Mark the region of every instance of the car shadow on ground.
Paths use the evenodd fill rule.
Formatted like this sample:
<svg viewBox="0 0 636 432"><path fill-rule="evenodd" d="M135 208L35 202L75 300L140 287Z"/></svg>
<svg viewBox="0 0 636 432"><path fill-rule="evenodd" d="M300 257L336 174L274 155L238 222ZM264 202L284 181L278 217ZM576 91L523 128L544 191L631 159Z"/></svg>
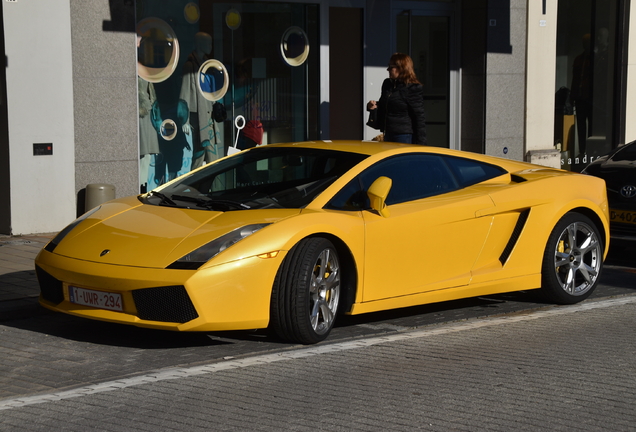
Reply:
<svg viewBox="0 0 636 432"><path fill-rule="evenodd" d="M295 344L280 339L267 329L215 332L174 332L92 320L50 311L37 304L36 300L32 299L31 316L2 322L5 326L76 342L107 346L148 350L165 350L204 347L218 347L249 343L252 351L259 351L285 348ZM489 315L503 313L497 309L497 305L507 305L511 299L518 301L530 301L531 297L521 293L515 293L508 296L496 296L485 298L472 298L354 316L340 315L327 341L331 342L363 336L370 336L393 332L397 329L414 327L463 319L472 315Z"/></svg>
<svg viewBox="0 0 636 432"><path fill-rule="evenodd" d="M210 339L206 333L184 332L176 332L144 328L121 324L87 319L50 311L38 305L38 316L27 319L21 319L1 323L5 326L75 341L101 345L153 350L158 349L167 349L203 346L223 345L230 342Z"/></svg>
<svg viewBox="0 0 636 432"><path fill-rule="evenodd" d="M336 327L349 326L377 323L392 323L398 326L416 323L420 326L464 319L474 316L479 317L494 315L508 312L512 309L524 309L543 306L547 305L538 293L532 290L461 299L384 311L374 312L360 315L350 316L346 315L339 318Z"/></svg>
<svg viewBox="0 0 636 432"><path fill-rule="evenodd" d="M39 305L35 296L0 301L0 324L7 326L81 342L151 350L226 345L241 342L263 342L274 347L290 346L289 342L281 341L266 329L243 331L211 332L173 332L91 320L50 311ZM329 341L359 336L367 336L393 331L478 317L485 317L551 306L549 302L544 301L538 289L462 299L353 316L345 315L339 316ZM636 244L612 245L601 279L601 285L591 298L630 294L636 291ZM36 281L33 272L18 272L14 274L0 275L0 284L5 280L23 279L27 283Z"/></svg>

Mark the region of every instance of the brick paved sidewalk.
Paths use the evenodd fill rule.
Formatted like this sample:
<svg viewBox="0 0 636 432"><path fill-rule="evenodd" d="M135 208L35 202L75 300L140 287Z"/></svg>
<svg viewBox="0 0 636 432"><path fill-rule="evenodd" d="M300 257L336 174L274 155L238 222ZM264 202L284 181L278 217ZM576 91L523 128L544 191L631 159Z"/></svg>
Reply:
<svg viewBox="0 0 636 432"><path fill-rule="evenodd" d="M632 431L636 422L636 345L632 334L636 321L636 302L632 295L617 299L603 300L509 316L470 320L369 338L351 340L234 359L216 360L187 367L167 369L105 382L101 381L61 391L0 400L0 430L48 431L52 430L165 431L313 431L320 430L358 432L379 431L608 431Z"/></svg>
<svg viewBox="0 0 636 432"><path fill-rule="evenodd" d="M26 236L0 236L0 321L17 318L26 314L31 315L40 309L37 303L37 298L39 294L39 288L34 268L34 260L39 251L55 234L51 233Z"/></svg>

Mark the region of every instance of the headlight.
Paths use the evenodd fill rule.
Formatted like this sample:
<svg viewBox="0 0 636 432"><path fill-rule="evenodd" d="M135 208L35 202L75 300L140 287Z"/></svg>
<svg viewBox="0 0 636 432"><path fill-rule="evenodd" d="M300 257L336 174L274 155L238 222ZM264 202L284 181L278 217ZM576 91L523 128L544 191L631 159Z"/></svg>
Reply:
<svg viewBox="0 0 636 432"><path fill-rule="evenodd" d="M169 269L196 269L224 250L230 247L245 238L268 225L269 223L255 224L245 226L234 230L200 247L184 256L167 267Z"/></svg>
<svg viewBox="0 0 636 432"><path fill-rule="evenodd" d="M78 218L66 227L61 231L45 246L45 250L52 252L57 246L70 232L73 229L81 222L90 216L101 208L101 206L98 206L87 212Z"/></svg>

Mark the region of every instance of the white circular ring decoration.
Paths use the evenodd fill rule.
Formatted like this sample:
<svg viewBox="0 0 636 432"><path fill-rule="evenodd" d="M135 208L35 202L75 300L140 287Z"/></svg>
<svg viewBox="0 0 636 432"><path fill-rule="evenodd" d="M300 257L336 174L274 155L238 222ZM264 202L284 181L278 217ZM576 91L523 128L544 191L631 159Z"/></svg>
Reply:
<svg viewBox="0 0 636 432"><path fill-rule="evenodd" d="M160 130L160 134L165 141L170 141L176 137L177 133L177 127L176 122L170 119L166 119L161 123Z"/></svg>
<svg viewBox="0 0 636 432"><path fill-rule="evenodd" d="M158 83L164 81L170 77L176 68L179 57L179 43L175 33L168 23L158 18L145 18L136 25L138 57L138 75L143 79L152 83ZM161 52L162 49L165 55L164 59L166 64L159 67L151 65L146 65L143 59L147 51L149 51L148 56L154 60L157 56L157 52ZM147 43L152 46L146 47ZM160 35L159 39L155 35Z"/></svg>
<svg viewBox="0 0 636 432"><path fill-rule="evenodd" d="M235 119L234 123L237 130L235 142L233 147L229 147L228 150L228 155L230 155L236 153L240 151L237 147L239 136L239 132L244 128L246 124L246 120L245 119L242 115L238 115Z"/></svg>
<svg viewBox="0 0 636 432"><path fill-rule="evenodd" d="M197 77L197 88L204 98L210 101L216 101L222 99L225 95L229 87L229 76L226 68L221 62L215 59L210 59L203 63L199 69ZM218 83L217 81L222 81L222 83Z"/></svg>
<svg viewBox="0 0 636 432"><path fill-rule="evenodd" d="M284 61L291 66L296 67L302 65L308 57L309 51L309 45L307 36L301 28L296 26L292 26L287 29L281 38L280 47L281 54Z"/></svg>

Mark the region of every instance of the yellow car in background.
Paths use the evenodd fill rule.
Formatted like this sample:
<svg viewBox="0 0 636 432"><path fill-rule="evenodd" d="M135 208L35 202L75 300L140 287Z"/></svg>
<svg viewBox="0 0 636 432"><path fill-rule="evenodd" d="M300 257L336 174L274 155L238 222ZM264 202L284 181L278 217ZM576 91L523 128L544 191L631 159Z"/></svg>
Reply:
<svg viewBox="0 0 636 432"><path fill-rule="evenodd" d="M319 141L261 146L223 158L142 195L113 200L91 210L62 230L36 257L36 269L41 289L40 304L50 309L82 317L160 329L187 331L214 331L269 328L282 339L308 344L319 342L328 336L339 313L357 314L475 296L539 288L554 302L568 304L584 300L596 288L608 248L608 203L603 179L489 156L432 147L381 142Z"/></svg>

